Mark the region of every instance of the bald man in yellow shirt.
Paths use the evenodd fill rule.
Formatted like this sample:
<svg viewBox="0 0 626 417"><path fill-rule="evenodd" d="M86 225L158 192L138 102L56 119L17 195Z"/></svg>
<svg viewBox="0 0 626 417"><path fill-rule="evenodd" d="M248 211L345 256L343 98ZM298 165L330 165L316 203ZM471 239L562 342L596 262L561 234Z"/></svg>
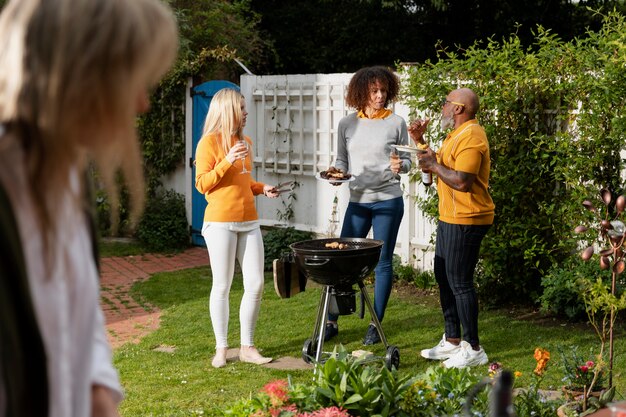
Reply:
<svg viewBox="0 0 626 417"><path fill-rule="evenodd" d="M470 88L462 88L450 92L442 104L441 126L443 130L452 129L436 153L431 148L418 156L420 169L437 175L437 189L439 200L439 218L437 230L434 266L435 276L440 289L440 299L445 325L445 332L441 341L434 348L421 350L422 357L429 359L442 360L445 367L456 368L486 364L489 359L479 342L478 331L478 301L474 284L474 271L478 260L480 245L494 219L494 204L488 191L490 164L489 144L484 130L475 118L479 108L479 98ZM424 122L412 123L408 130L411 137L416 143L423 144Z"/></svg>

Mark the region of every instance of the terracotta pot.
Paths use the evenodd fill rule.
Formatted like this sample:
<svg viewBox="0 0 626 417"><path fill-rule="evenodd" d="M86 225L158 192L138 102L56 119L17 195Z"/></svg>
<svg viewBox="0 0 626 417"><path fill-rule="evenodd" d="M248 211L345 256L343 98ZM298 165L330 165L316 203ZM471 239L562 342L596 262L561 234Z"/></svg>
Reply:
<svg viewBox="0 0 626 417"><path fill-rule="evenodd" d="M611 410L607 408L603 408L599 410L598 410L593 413L587 415L586 417L611 417ZM568 415L565 410L567 405L566 403L565 405L563 405L557 409L557 416L560 417L568 417ZM573 415L578 415L577 411L576 414L570 414L570 416Z"/></svg>
<svg viewBox="0 0 626 417"><path fill-rule="evenodd" d="M568 402L564 404L557 408L557 416L560 417L568 417L568 413L566 411L568 410L576 410L578 403L574 401L570 402ZM574 411L576 413L572 415L578 415L578 411ZM571 411L570 412L569 416L572 416Z"/></svg>
<svg viewBox="0 0 626 417"><path fill-rule="evenodd" d="M569 401L583 400L584 392L582 387L571 388L563 385L562 389L564 397ZM599 390L591 391L590 396L598 398L600 397L604 390Z"/></svg>

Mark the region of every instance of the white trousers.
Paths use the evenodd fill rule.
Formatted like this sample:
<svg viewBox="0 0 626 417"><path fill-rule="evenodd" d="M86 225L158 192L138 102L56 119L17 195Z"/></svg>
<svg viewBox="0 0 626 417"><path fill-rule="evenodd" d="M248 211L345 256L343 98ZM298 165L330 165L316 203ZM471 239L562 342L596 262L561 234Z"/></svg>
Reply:
<svg viewBox="0 0 626 417"><path fill-rule="evenodd" d="M212 272L213 282L210 295L209 310L216 342L216 348L228 348L229 294L234 275L236 258L242 269L244 291L239 311L240 327L240 344L246 346L254 346L254 332L260 308L264 284L264 249L261 231L257 222L233 223L226 223L204 222L202 233L207 245Z"/></svg>

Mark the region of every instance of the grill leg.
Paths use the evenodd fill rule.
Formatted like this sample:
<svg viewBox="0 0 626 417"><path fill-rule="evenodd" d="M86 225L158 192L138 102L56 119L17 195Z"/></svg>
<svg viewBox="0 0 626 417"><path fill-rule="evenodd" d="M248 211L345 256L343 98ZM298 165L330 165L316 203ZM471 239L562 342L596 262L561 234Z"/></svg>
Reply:
<svg viewBox="0 0 626 417"><path fill-rule="evenodd" d="M363 298L372 318L372 320L386 349L389 347L387 340L382 329L382 326L374 310L368 293L363 282L364 281L358 281L358 285L361 292Z"/></svg>
<svg viewBox="0 0 626 417"><path fill-rule="evenodd" d="M315 332L318 335L314 335L313 341L317 344L315 359L316 363L319 363L321 358L325 332L326 319L328 312L329 305L331 292L330 286L325 286L322 295L320 302L320 308L318 308L318 316L316 322L316 328Z"/></svg>
<svg viewBox="0 0 626 417"><path fill-rule="evenodd" d="M313 334L311 339L317 343L317 339L319 335L320 328L320 324L325 321L324 312L324 305L327 291L329 291L329 287L324 285L322 292L320 300L318 304L317 314Z"/></svg>

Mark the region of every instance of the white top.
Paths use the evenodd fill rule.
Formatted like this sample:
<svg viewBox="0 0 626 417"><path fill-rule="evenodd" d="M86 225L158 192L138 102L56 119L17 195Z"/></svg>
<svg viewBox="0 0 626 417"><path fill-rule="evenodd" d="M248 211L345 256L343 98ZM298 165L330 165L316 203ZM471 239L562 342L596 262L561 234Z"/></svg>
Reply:
<svg viewBox="0 0 626 417"><path fill-rule="evenodd" d="M24 159L21 149L7 137L0 136L0 183L7 193L12 203L22 241L29 282L36 315L46 350L49 377L50 417L82 417L91 415L91 388L94 383L112 388L118 403L122 398L122 391L117 373L112 364L112 354L106 338L104 318L99 302L99 279L93 256L91 243L84 212L80 206L82 201L77 172L72 172L70 186L59 208L54 214L54 221L61 225L52 246L54 265L49 271L44 264L43 237L38 228L32 198L27 191L27 181L23 165L18 163ZM0 393L0 416L4 415L6 405ZM0 392L4 392L4 388L0 379Z"/></svg>

